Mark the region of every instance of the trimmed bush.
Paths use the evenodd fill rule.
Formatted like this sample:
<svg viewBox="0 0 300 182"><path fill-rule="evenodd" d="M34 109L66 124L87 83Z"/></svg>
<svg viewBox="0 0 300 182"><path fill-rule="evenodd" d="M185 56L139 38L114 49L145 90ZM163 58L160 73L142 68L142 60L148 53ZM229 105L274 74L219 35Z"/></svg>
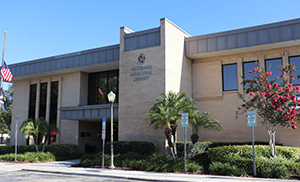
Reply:
<svg viewBox="0 0 300 182"><path fill-rule="evenodd" d="M17 154L17 161L28 162L44 162L55 161L55 156L49 152L44 153L42 152L27 152L23 154ZM8 161L14 161L15 159L15 154L11 154L13 153L9 154L0 155L0 159Z"/></svg>
<svg viewBox="0 0 300 182"><path fill-rule="evenodd" d="M259 146L255 146L257 175L264 177L282 178L286 178L293 174L298 175L300 174L300 164L299 160L300 154L300 148L292 147L284 147L278 146L277 151L276 158L271 158L271 152L268 146L257 145ZM246 145L242 146L227 146L212 148L208 149L208 157L211 162L209 167L209 171L214 174L237 175L245 175L244 173L249 175L253 175L252 147L253 146ZM222 164L218 168L217 164ZM239 170L235 171L235 166ZM232 168L228 167L229 165L233 166Z"/></svg>
<svg viewBox="0 0 300 182"><path fill-rule="evenodd" d="M146 155L142 155L138 153L129 152L125 154L119 154L114 157L114 162L115 166L122 167L127 167L133 170L144 170L148 171L167 172L184 172L184 160L181 158L175 160L169 156L165 155L158 154ZM98 166L102 166L102 158L101 154L85 154L81 159L81 165L87 167ZM188 161L187 164L187 172L197 172L203 169L200 165L194 162ZM110 156L105 154L105 166L110 166Z"/></svg>
<svg viewBox="0 0 300 182"><path fill-rule="evenodd" d="M138 153L144 155L150 155L155 153L155 151L156 147L154 143L141 141L115 141L113 142L114 148L114 154L124 154L129 152L133 152ZM110 152L110 142L107 142L105 146L105 150L108 155Z"/></svg>
<svg viewBox="0 0 300 182"><path fill-rule="evenodd" d="M78 154L78 148L76 145L68 144L53 144L51 145L47 145L45 148L45 152L49 152L53 154L56 158L56 160L65 160L79 158L82 156ZM28 152L36 152L35 146L33 145L18 145L18 154L22 154ZM13 145L9 145L11 146L0 146L0 155L3 154L7 154L14 153L15 151L15 146ZM39 151L41 151L43 147L41 144L39 147L38 145Z"/></svg>
<svg viewBox="0 0 300 182"><path fill-rule="evenodd" d="M209 171L211 174L224 175L237 176L241 176L246 174L246 171L243 169L241 169L236 166L229 163L213 162L209 167Z"/></svg>

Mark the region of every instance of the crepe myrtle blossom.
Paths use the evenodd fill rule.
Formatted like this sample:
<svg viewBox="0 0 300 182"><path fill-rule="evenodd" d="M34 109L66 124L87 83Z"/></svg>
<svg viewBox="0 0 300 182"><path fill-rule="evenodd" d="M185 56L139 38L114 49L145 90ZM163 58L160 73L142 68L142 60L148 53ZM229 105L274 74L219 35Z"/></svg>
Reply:
<svg viewBox="0 0 300 182"><path fill-rule="evenodd" d="M243 85L244 94L239 94L239 95L243 102L242 106L238 108L236 112L236 116L243 114L250 110L256 110L258 115L262 118L262 123L266 125L269 137L269 142L271 151L274 158L275 156L275 134L279 126L285 127L289 127L293 129L297 129L295 119L299 111L300 110L296 107L300 105L300 99L297 99L296 93L300 92L300 86L293 86L291 83L294 79L293 71L295 70L295 64L288 64L290 65L278 67L283 73L280 77L276 77L273 81L270 77L272 74L272 72L268 72L264 69L260 69L256 67L252 70L254 71L248 70L253 74L253 78L246 80L243 78L242 86ZM280 85L277 80L281 79ZM244 85L248 83L247 87Z"/></svg>

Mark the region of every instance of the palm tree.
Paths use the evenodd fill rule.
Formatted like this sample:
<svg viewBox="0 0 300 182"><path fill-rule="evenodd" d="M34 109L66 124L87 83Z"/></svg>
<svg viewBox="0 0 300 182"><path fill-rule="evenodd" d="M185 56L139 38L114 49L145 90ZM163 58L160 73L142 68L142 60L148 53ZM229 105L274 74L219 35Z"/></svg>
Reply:
<svg viewBox="0 0 300 182"><path fill-rule="evenodd" d="M200 128L203 128L209 130L213 130L218 131L222 130L222 128L218 120L214 119L213 120L210 116L210 113L206 112L201 113L203 114L195 113L194 117L191 117L193 118L189 120L190 124L193 125L194 129L194 133L191 136L192 143L195 144L198 140L199 138L198 133Z"/></svg>
<svg viewBox="0 0 300 182"><path fill-rule="evenodd" d="M181 113L186 112L190 115L194 115L192 113L196 112L196 104L194 100L190 98L188 98L186 93L178 93L170 92L166 95L165 93L161 93L160 97L157 98L156 102L152 108L146 113L148 115L147 120L151 121L150 125L154 125L156 130L161 127L165 127L164 133L167 140L170 151L170 153L175 160L177 153L175 141L176 137L177 125L181 118Z"/></svg>
<svg viewBox="0 0 300 182"><path fill-rule="evenodd" d="M44 151L45 145L47 142L51 132L53 130L57 132L58 132L58 130L56 126L50 125L48 123L45 119L41 118L37 119L28 119L23 122L20 128L21 133L25 133L25 138L28 139L31 133L33 134L34 142L35 147L37 152L39 151L37 146L38 144L38 138L39 134L44 137L46 138L46 142L45 142L43 147L42 152Z"/></svg>

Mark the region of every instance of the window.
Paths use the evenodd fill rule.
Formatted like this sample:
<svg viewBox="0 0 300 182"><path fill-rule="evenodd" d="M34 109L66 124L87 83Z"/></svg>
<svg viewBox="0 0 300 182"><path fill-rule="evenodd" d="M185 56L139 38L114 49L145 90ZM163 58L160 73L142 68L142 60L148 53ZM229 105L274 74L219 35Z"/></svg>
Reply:
<svg viewBox="0 0 300 182"><path fill-rule="evenodd" d="M116 98L115 103L118 103L118 70L114 70L116 71L99 72L95 73L90 73L89 76L88 96L88 105L101 104L108 104L107 94L111 91L112 91L116 94ZM100 88L104 96L100 95L98 89Z"/></svg>
<svg viewBox="0 0 300 182"><path fill-rule="evenodd" d="M296 70L294 71L295 77L294 75L295 80L291 82L293 85L300 85L300 68L299 70L300 66L300 56L296 56L298 57L290 57L289 60L290 63L294 63L295 65Z"/></svg>
<svg viewBox="0 0 300 182"><path fill-rule="evenodd" d="M253 70L255 67L259 67L259 63L257 61L253 61L251 62L244 62L243 65L243 75L245 80L253 79L254 76L253 71ZM246 83L245 86L247 88L249 88L249 83ZM252 73L247 72L250 71L248 70L252 71Z"/></svg>
<svg viewBox="0 0 300 182"><path fill-rule="evenodd" d="M228 65L224 65L222 66L223 80L223 91L237 90L238 89L238 85L237 70L237 64L232 64Z"/></svg>
<svg viewBox="0 0 300 182"><path fill-rule="evenodd" d="M41 83L40 88L40 96L39 111L39 118L42 118L47 119L45 118L46 116L46 110L47 94L47 83Z"/></svg>
<svg viewBox="0 0 300 182"><path fill-rule="evenodd" d="M35 118L36 101L36 94L37 88L37 84L31 84L30 86L29 107L29 111L28 118L33 119Z"/></svg>
<svg viewBox="0 0 300 182"><path fill-rule="evenodd" d="M56 126L57 124L57 116L58 98L58 88L59 82L57 81L53 82L51 82L50 105L50 122L49 120L50 125L52 125ZM50 144L55 144L56 142L56 132L51 132L50 140Z"/></svg>
<svg viewBox="0 0 300 182"><path fill-rule="evenodd" d="M282 66L282 59L280 58L276 59L270 59L265 61L266 70L272 72L272 74L273 75L269 76L269 79L273 80L277 77L279 77L279 79L274 83L280 84L281 82L280 76L282 75L282 71L279 70L279 66Z"/></svg>

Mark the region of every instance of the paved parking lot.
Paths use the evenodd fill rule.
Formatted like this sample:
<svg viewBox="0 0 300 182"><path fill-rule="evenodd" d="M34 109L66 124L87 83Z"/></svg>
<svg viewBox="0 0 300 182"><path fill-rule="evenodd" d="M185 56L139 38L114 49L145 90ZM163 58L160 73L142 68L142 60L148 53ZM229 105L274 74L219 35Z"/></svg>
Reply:
<svg viewBox="0 0 300 182"><path fill-rule="evenodd" d="M29 182L52 182L56 181L63 182L136 182L137 180L120 179L116 178L88 176L86 175L63 174L47 173L40 172L24 171L17 171L13 172L10 172L0 173L0 182Z"/></svg>

